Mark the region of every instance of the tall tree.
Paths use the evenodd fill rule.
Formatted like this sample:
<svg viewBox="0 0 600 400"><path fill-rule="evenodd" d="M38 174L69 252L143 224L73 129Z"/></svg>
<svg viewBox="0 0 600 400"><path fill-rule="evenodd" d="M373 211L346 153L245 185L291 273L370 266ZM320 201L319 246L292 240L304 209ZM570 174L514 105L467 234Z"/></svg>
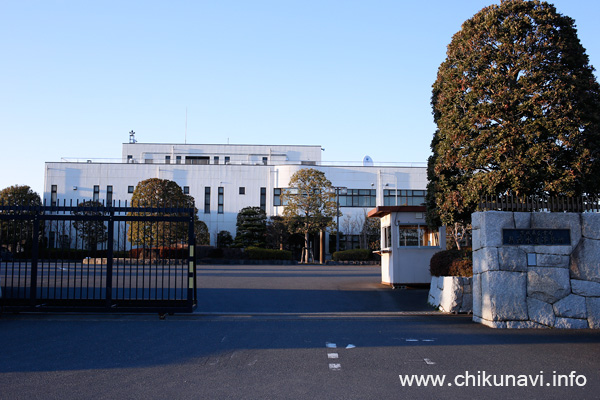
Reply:
<svg viewBox="0 0 600 400"><path fill-rule="evenodd" d="M265 211L258 207L245 207L237 214L236 229L236 236L234 242L234 246L246 248L250 246L261 247L265 247L266 243L267 219Z"/></svg>
<svg viewBox="0 0 600 400"><path fill-rule="evenodd" d="M431 145L433 152L428 169L428 220L430 224L443 223L449 225L458 222L467 223L481 195L496 195L509 193L517 195L569 195L596 194L600 187L600 89L584 49L578 39L573 19L558 13L553 5L538 1L507 0L484 9L465 22L448 47L447 58L440 66L432 97L433 115L438 128Z"/></svg>
<svg viewBox="0 0 600 400"><path fill-rule="evenodd" d="M336 199L332 184L326 177L324 173L315 169L310 168L297 171L291 178L287 190L283 191L281 196L282 202L285 206L283 215L291 231L301 233L305 235L305 246L302 257L302 262L309 262L309 235L320 232L329 226L335 226L334 218L337 214Z"/></svg>
<svg viewBox="0 0 600 400"><path fill-rule="evenodd" d="M139 182L134 190L131 202L132 207L181 207L190 208L194 207L194 200L192 196L184 194L182 189L175 182L168 180L155 178L151 178L146 180ZM184 222L165 222L143 221L129 221L128 239L133 245L154 246L169 246L181 242L185 242L188 234L188 225ZM175 213L152 213L152 215L173 216L178 215ZM131 212L129 215L136 216L148 216L148 213ZM197 221L197 209L194 213L194 220Z"/></svg>
<svg viewBox="0 0 600 400"><path fill-rule="evenodd" d="M13 220L2 220L0 224L0 244L7 247L14 252L21 252L31 247L33 236L33 221L29 220L15 219ZM0 191L0 205L13 206L28 206L35 207L41 205L41 197L27 185L15 185L5 188ZM29 211L21 210L6 210L0 212L4 214L20 214L29 213Z"/></svg>
<svg viewBox="0 0 600 400"><path fill-rule="evenodd" d="M98 245L107 241L108 239L107 227L103 221L88 219L84 220L77 220L73 221L73 226L78 236L90 251L97 249ZM102 215L102 212L92 209L86 210L78 210L74 212L75 215L92 217ZM103 204L97 201L90 200L78 204L78 208L103 208Z"/></svg>

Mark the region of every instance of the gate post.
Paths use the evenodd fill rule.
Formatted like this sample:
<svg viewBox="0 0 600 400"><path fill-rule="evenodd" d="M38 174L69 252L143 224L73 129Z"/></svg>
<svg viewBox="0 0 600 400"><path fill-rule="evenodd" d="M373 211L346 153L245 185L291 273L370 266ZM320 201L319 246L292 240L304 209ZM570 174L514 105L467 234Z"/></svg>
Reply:
<svg viewBox="0 0 600 400"><path fill-rule="evenodd" d="M188 245L189 249L188 266L188 301L191 307L195 306L197 301L196 294L196 266L195 243L194 218L194 207L191 211L189 226L188 231Z"/></svg>
<svg viewBox="0 0 600 400"><path fill-rule="evenodd" d="M113 249L114 243L114 217L113 219L114 211L109 211L108 226L107 261L106 284L106 304L109 309L112 307L112 297L113 275L113 261L114 253Z"/></svg>
<svg viewBox="0 0 600 400"><path fill-rule="evenodd" d="M39 252L39 214L35 212L33 222L33 240L31 264L31 271L30 294L31 306L36 307L37 293L38 264Z"/></svg>

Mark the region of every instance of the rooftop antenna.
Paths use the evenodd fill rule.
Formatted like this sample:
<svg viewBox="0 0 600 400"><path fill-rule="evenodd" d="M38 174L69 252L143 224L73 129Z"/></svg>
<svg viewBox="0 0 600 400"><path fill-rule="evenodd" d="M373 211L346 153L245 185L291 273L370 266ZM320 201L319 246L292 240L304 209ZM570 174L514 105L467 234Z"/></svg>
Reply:
<svg viewBox="0 0 600 400"><path fill-rule="evenodd" d="M186 107L186 111L185 128L185 133L184 144L187 144L187 105Z"/></svg>
<svg viewBox="0 0 600 400"><path fill-rule="evenodd" d="M133 144L137 142L137 140L135 138L135 133L133 130L129 132L129 143L132 143Z"/></svg>

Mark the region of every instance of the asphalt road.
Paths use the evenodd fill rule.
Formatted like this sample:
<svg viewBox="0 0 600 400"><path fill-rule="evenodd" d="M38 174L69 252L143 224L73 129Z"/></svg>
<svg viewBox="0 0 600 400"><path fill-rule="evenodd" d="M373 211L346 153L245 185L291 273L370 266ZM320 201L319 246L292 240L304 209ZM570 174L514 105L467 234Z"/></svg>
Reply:
<svg viewBox="0 0 600 400"><path fill-rule="evenodd" d="M598 399L600 391L600 332L588 330L495 330L473 323L468 316L431 315L425 303L426 290L392 290L378 284L378 270L370 267L209 266L199 270L200 304L195 314L170 316L163 320L154 315L3 315L0 319L0 339L4 351L0 358L0 399L121 399L446 399L486 398L491 399ZM400 381L414 375L444 377L443 386L411 386ZM493 386L502 378L507 386ZM560 374L562 386L554 385Z"/></svg>

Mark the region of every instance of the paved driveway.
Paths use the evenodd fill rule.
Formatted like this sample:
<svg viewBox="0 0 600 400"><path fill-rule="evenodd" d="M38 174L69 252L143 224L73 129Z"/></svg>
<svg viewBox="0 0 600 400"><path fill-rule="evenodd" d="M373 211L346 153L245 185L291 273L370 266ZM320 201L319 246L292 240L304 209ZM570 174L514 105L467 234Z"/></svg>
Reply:
<svg viewBox="0 0 600 400"><path fill-rule="evenodd" d="M213 314L232 313L258 314L271 313L356 313L364 312L433 311L427 304L428 290L423 288L394 289L381 283L380 266L329 266L309 265L279 266L215 265L213 266L199 266L198 272L199 300L198 313L209 313Z"/></svg>
<svg viewBox="0 0 600 400"><path fill-rule="evenodd" d="M495 330L472 322L469 316L412 314L404 310L426 310L426 290L394 290L379 285L378 269L370 267L270 266L207 266L199 270L200 308L195 314L170 316L161 321L156 315L7 314L0 316L0 399L388 399L590 399L597 399L600 392L600 331L582 330ZM407 384L411 377L436 377L438 384Z"/></svg>

